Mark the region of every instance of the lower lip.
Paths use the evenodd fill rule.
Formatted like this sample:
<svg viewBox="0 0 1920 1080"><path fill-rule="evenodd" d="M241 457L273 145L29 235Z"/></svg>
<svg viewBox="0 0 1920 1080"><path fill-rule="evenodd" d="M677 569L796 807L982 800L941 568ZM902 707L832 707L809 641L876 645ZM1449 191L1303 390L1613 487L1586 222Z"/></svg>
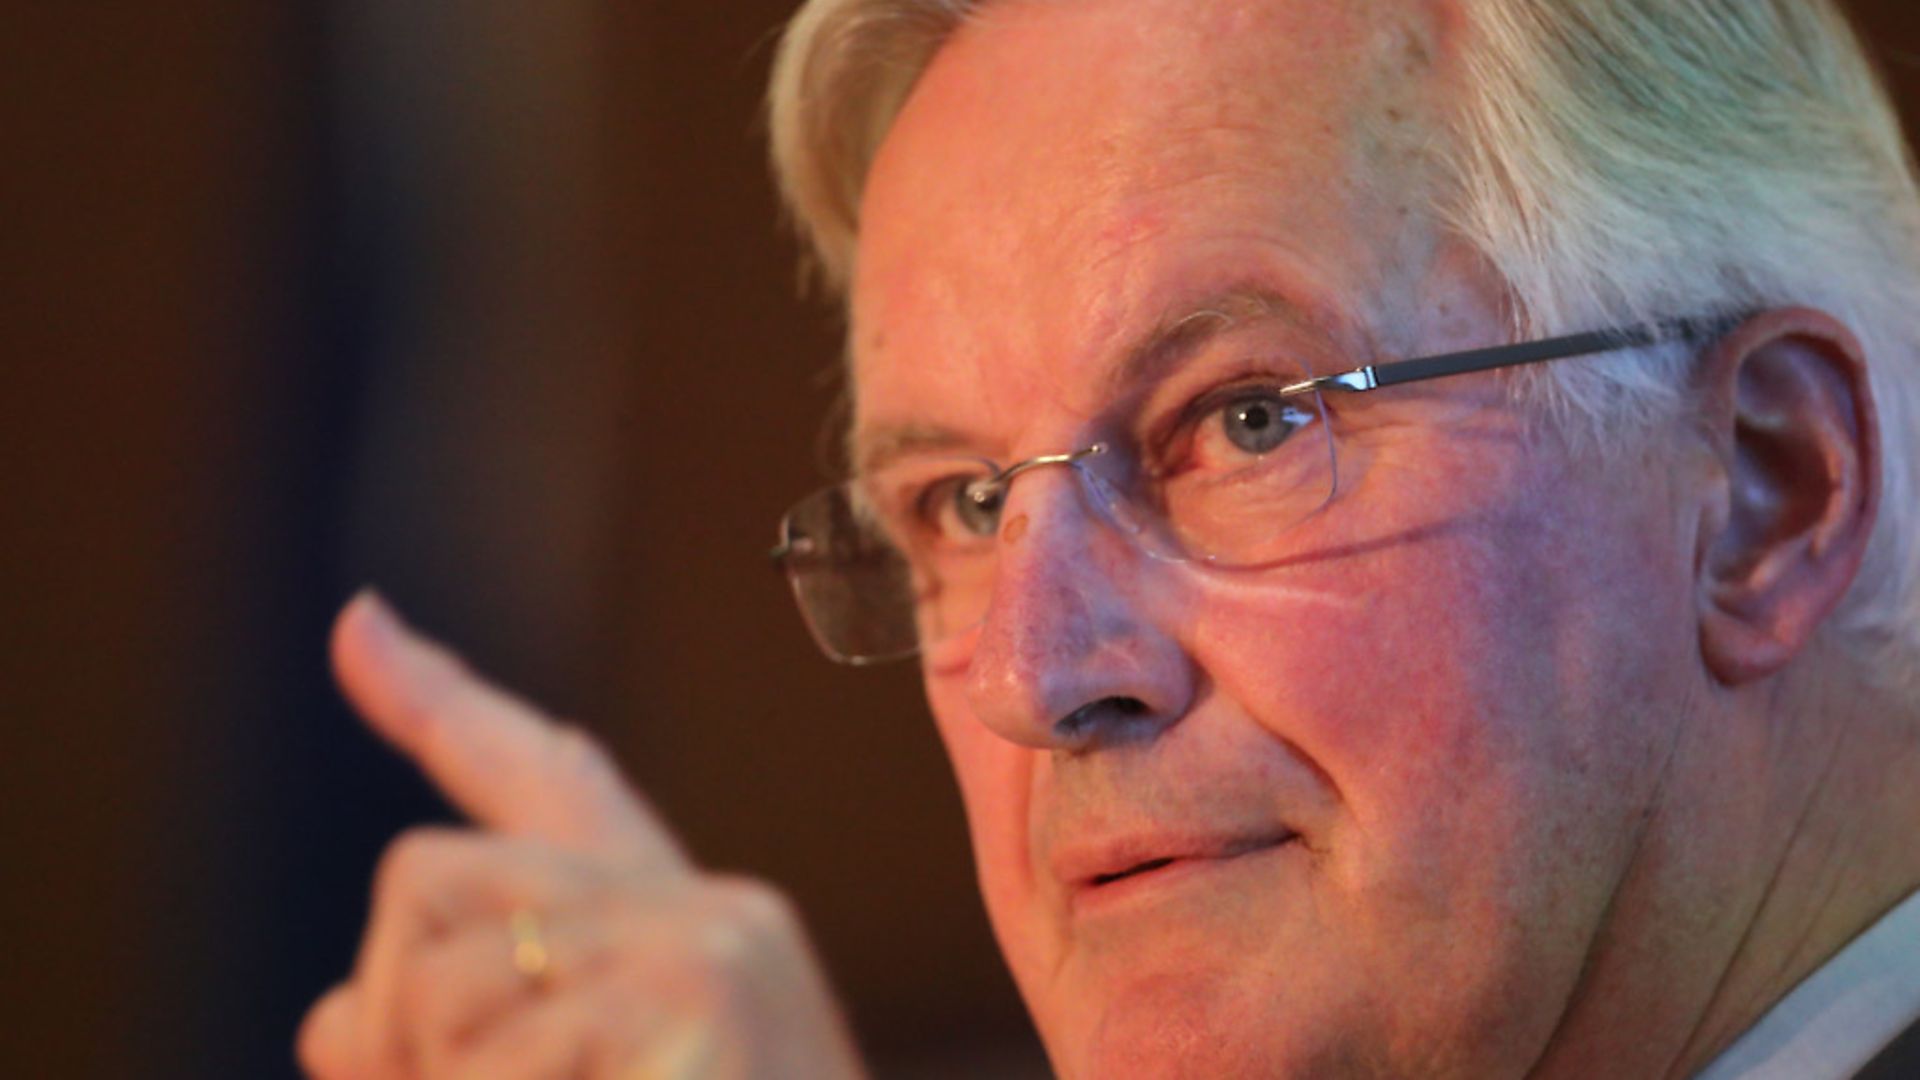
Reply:
<svg viewBox="0 0 1920 1080"><path fill-rule="evenodd" d="M1077 917L1089 916L1132 904L1151 902L1169 890L1182 890L1191 886L1217 884L1220 875L1259 870L1294 847L1298 838L1292 836L1236 854L1212 857L1181 858L1157 869L1138 873L1099 885L1084 886L1074 891L1071 900L1072 913Z"/></svg>

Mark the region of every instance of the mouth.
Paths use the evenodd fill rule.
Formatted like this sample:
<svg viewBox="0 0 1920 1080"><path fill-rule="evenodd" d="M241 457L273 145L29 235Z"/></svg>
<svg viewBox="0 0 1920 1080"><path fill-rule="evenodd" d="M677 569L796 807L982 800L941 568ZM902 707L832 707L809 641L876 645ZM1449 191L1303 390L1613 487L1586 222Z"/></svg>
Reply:
<svg viewBox="0 0 1920 1080"><path fill-rule="evenodd" d="M1074 907L1117 902L1120 898L1240 864L1247 858L1280 849L1298 838L1291 830L1216 842L1187 844L1157 845L1162 853L1171 847L1179 853L1121 854L1102 860L1104 868L1073 876L1071 889ZM1139 847L1129 844L1122 847L1137 852Z"/></svg>
<svg viewBox="0 0 1920 1080"><path fill-rule="evenodd" d="M1090 881L1091 887L1098 887L1163 868L1177 861L1174 857L1162 857L1149 860L1117 872L1097 874Z"/></svg>

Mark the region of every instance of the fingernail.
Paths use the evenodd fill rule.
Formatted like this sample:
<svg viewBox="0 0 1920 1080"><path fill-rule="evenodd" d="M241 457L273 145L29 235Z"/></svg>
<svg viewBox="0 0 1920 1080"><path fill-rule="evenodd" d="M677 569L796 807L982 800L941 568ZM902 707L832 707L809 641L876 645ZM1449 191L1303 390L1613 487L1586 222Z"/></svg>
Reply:
<svg viewBox="0 0 1920 1080"><path fill-rule="evenodd" d="M347 698L368 725L404 752L413 753L432 719L425 705L439 692L436 681L440 676L433 645L413 630L376 589L362 588L349 600L336 623L331 645L335 675Z"/></svg>
<svg viewBox="0 0 1920 1080"><path fill-rule="evenodd" d="M405 635L405 628L397 614L378 590L371 586L366 586L355 595L348 605L358 610L363 632L377 648L384 650L396 646Z"/></svg>
<svg viewBox="0 0 1920 1080"><path fill-rule="evenodd" d="M364 605L364 627L368 642L378 661L398 680L397 689L409 695L419 693L424 682L436 678L445 666L443 662L444 648L435 640L420 632L375 589L366 588L355 600Z"/></svg>

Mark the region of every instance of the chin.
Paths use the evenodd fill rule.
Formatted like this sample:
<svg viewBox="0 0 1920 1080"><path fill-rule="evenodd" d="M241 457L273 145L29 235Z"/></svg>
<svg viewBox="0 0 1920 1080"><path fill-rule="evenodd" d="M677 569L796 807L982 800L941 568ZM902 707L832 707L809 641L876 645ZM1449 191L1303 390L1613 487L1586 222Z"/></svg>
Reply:
<svg viewBox="0 0 1920 1080"><path fill-rule="evenodd" d="M1108 1078L1314 1078L1421 1077L1425 1080L1478 1080L1523 1074L1526 1069L1506 1023L1480 1010L1469 987L1435 1001L1389 1004L1348 983L1331 983L1310 973L1254 969L1219 958L1207 969L1193 963L1182 968L1171 956L1168 963L1106 973L1106 978L1058 984L1053 997L1034 1012L1055 1071L1064 1080L1104 1080Z"/></svg>
<svg viewBox="0 0 1920 1080"><path fill-rule="evenodd" d="M1222 971L1178 970L1139 974L1098 989L1083 988L1062 994L1060 1015L1040 1025L1057 1073L1066 1080L1097 1080L1101 1078L1270 1077L1340 1075L1288 1033L1315 1029L1306 1018L1285 1008L1279 988L1238 985Z"/></svg>

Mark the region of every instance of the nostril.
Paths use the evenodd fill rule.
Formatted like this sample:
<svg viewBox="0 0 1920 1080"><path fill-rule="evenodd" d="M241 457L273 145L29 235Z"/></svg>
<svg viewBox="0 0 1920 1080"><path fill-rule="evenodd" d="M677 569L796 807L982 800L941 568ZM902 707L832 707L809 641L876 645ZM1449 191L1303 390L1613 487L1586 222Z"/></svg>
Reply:
<svg viewBox="0 0 1920 1080"><path fill-rule="evenodd" d="M1056 723L1056 727L1062 735L1077 738L1087 738L1098 727L1121 725L1150 711L1146 703L1134 697L1110 696L1081 706Z"/></svg>

